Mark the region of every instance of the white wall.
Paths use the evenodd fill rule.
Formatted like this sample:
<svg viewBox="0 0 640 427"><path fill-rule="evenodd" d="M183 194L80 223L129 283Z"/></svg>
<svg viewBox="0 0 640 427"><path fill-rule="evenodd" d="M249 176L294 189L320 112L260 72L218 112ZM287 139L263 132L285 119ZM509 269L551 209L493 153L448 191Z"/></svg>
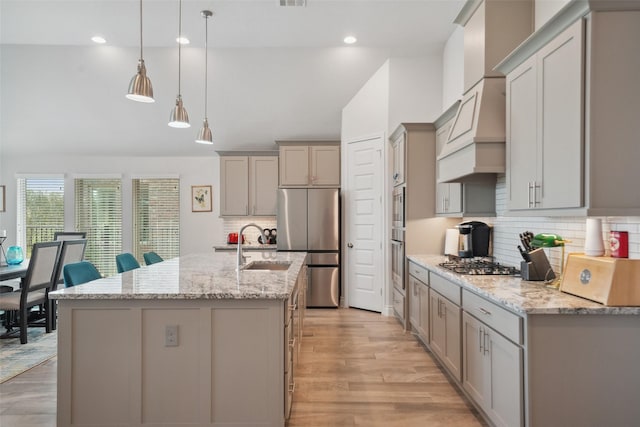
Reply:
<svg viewBox="0 0 640 427"><path fill-rule="evenodd" d="M442 92L442 111L447 110L452 104L461 99L464 89L464 38L463 27L457 26L447 41L445 45L443 53Z"/></svg>
<svg viewBox="0 0 640 427"><path fill-rule="evenodd" d="M388 130L391 134L401 122L429 122L434 120L441 114L441 106L439 96L441 92L442 68L442 62L439 54L434 54L429 56L416 58L392 58L389 63L389 119Z"/></svg>
<svg viewBox="0 0 640 427"><path fill-rule="evenodd" d="M341 139L343 142L343 153L345 152L344 142L353 140L363 136L368 136L375 134L386 133L388 128L389 94L389 60L387 60L366 82L363 86L342 110Z"/></svg>
<svg viewBox="0 0 640 427"><path fill-rule="evenodd" d="M543 25L552 17L563 7L572 0L535 0L535 10L534 15L535 23L534 27L536 31Z"/></svg>
<svg viewBox="0 0 640 427"><path fill-rule="evenodd" d="M224 242L223 222L219 217L219 157L212 155L208 157L119 157L97 156L66 156L57 158L49 156L10 157L3 154L0 182L7 187L7 211L0 214L0 229L7 229L8 244L14 244L16 223L16 174L65 174L65 223L67 228L73 228L74 219L73 182L75 176L88 176L92 174L122 174L123 214L123 251L130 251L132 242L132 189L131 178L145 176L176 176L180 177L181 209L180 215L181 247L180 251L182 255L202 251L212 251L212 246ZM213 185L213 212L191 213L191 185Z"/></svg>

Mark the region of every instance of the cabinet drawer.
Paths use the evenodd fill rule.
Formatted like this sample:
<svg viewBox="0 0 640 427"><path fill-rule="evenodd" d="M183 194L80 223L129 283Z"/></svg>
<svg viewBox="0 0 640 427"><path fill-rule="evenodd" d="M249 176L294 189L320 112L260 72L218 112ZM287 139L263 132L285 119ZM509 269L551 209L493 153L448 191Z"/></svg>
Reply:
<svg viewBox="0 0 640 427"><path fill-rule="evenodd" d="M405 317L405 297L398 290L394 289L393 294L393 308L400 318L404 319Z"/></svg>
<svg viewBox="0 0 640 427"><path fill-rule="evenodd" d="M424 283L424 284L428 284L428 271L424 268L410 261L409 264L409 274L413 276Z"/></svg>
<svg viewBox="0 0 640 427"><path fill-rule="evenodd" d="M459 306L461 305L461 287L454 283L436 274L431 273L430 278L430 286L441 294L455 304Z"/></svg>
<svg viewBox="0 0 640 427"><path fill-rule="evenodd" d="M522 331L522 318L519 316L477 295L466 290L463 290L463 309L467 312L494 329L506 337L519 344L523 344Z"/></svg>

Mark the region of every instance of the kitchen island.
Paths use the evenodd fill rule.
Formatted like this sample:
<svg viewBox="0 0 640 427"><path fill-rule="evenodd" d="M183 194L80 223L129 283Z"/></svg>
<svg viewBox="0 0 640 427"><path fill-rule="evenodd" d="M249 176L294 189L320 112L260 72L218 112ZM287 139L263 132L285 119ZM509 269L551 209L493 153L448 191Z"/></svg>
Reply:
<svg viewBox="0 0 640 427"><path fill-rule="evenodd" d="M513 276L478 276L457 274L439 266L446 257L429 255L412 255L408 257L409 271L410 317L417 335L440 361L453 380L493 424L507 426L635 426L640 416L640 371L637 367L640 356L640 307L609 307L547 287L541 282L529 282ZM639 282L628 286L640 286Z"/></svg>
<svg viewBox="0 0 640 427"><path fill-rule="evenodd" d="M57 426L114 425L283 426L290 409L295 361L301 334L306 278L305 253L279 253L266 261L250 256L244 269L236 271L236 253L205 253L180 257L52 293L51 297L59 301Z"/></svg>

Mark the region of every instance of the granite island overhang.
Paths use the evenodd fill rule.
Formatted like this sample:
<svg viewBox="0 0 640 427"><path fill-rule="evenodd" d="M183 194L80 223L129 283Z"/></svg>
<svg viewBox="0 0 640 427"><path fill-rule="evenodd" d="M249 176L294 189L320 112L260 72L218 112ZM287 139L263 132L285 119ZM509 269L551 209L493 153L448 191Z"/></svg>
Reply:
<svg viewBox="0 0 640 427"><path fill-rule="evenodd" d="M293 361L299 346L302 322L299 315L306 288L306 253L269 253L267 260L259 253L249 255L248 265L256 261L289 265L286 270L236 270L236 255L232 253L191 254L52 293L58 304L58 426L161 424L166 426L191 425L214 426L230 425L283 426L290 407L293 385Z"/></svg>

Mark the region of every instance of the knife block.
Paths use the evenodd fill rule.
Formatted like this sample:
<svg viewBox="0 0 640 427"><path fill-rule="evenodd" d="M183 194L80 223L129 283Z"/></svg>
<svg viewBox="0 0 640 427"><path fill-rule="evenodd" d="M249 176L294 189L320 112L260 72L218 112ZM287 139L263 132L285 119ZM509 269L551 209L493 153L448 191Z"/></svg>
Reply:
<svg viewBox="0 0 640 427"><path fill-rule="evenodd" d="M521 278L528 281L550 281L556 278L556 276L552 269L545 252L542 248L539 248L529 252L530 262L522 261L521 264Z"/></svg>

